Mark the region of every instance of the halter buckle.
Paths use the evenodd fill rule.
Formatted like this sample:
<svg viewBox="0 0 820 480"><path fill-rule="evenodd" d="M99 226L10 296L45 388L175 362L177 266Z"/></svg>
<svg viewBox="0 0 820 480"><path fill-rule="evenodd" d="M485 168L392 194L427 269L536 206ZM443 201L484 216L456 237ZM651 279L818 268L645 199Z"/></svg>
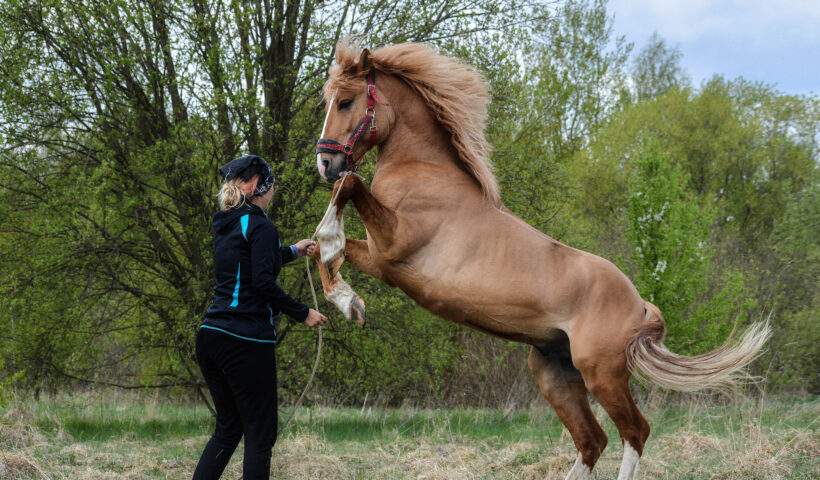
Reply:
<svg viewBox="0 0 820 480"><path fill-rule="evenodd" d="M366 117L369 116L371 117L370 124L370 129L371 131L376 130L376 126L375 121L376 113L374 108L369 106L366 110L365 115Z"/></svg>

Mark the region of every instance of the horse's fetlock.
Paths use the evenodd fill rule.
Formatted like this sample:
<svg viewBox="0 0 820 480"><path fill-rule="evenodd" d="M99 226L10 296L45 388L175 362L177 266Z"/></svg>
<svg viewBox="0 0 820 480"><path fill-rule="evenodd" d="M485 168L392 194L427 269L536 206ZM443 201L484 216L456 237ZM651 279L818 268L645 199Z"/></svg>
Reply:
<svg viewBox="0 0 820 480"><path fill-rule="evenodd" d="M641 423L641 445L645 444L649 436L651 428L650 427L649 423L643 418L641 418L642 422ZM640 454L640 449L639 452Z"/></svg>
<svg viewBox="0 0 820 480"><path fill-rule="evenodd" d="M608 439L607 435L604 433L598 437L598 441L599 455L604 451L608 443Z"/></svg>
<svg viewBox="0 0 820 480"><path fill-rule="evenodd" d="M580 452L585 463L591 467L595 464L607 445L608 440L605 434L601 437L595 436L588 436L576 445Z"/></svg>
<svg viewBox="0 0 820 480"><path fill-rule="evenodd" d="M347 255L339 254L337 256L331 259L325 263L325 268L327 269L330 279L335 278L345 261Z"/></svg>

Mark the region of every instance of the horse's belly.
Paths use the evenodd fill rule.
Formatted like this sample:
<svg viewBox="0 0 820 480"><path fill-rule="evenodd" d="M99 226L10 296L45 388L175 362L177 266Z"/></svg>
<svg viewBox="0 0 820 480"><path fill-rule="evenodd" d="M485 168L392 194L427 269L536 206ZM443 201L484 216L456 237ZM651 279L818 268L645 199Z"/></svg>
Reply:
<svg viewBox="0 0 820 480"><path fill-rule="evenodd" d="M427 275L415 268L406 264L399 267L399 274L389 275L390 281L403 291L422 307L440 317L498 337L529 343L543 339L564 324L562 316L545 311L541 297L532 282L499 274L477 275L462 275L440 272L435 275Z"/></svg>
<svg viewBox="0 0 820 480"><path fill-rule="evenodd" d="M581 254L549 238L509 214L482 215L480 223L475 221L476 216L460 215L438 227L435 236L403 262L385 263L380 268L388 282L400 288L421 306L443 318L506 338L542 340L557 329L569 330L578 312L579 300L583 298L588 280L579 266Z"/></svg>

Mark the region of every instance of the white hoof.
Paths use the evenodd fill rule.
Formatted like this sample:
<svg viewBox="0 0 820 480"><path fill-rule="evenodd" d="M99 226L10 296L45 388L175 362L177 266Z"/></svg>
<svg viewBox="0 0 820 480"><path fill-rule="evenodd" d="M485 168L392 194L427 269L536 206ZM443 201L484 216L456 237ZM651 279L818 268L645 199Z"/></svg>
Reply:
<svg viewBox="0 0 820 480"><path fill-rule="evenodd" d="M325 295L342 313L346 319L355 321L361 325L365 323L365 306L363 301L343 279L340 275L336 275L334 289Z"/></svg>

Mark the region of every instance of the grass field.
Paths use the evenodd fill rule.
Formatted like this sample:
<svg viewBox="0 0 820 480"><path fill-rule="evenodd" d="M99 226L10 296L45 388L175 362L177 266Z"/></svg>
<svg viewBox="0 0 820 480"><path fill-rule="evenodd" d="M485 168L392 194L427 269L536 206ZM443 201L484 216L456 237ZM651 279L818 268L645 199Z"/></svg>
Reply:
<svg viewBox="0 0 820 480"><path fill-rule="evenodd" d="M552 410L545 405L512 412L485 410L451 410L303 408L274 447L273 479L561 479L575 459L575 447ZM0 479L189 479L212 428L212 420L206 408L114 394L82 394L35 402L16 401L0 410ZM693 401L671 406L659 403L641 406L653 429L640 466L641 479L817 479L820 468L820 397L797 399L746 400L725 407ZM597 404L595 409L611 440L597 467L597 479L615 478L623 449L613 425ZM223 478L233 480L241 476L241 444Z"/></svg>

